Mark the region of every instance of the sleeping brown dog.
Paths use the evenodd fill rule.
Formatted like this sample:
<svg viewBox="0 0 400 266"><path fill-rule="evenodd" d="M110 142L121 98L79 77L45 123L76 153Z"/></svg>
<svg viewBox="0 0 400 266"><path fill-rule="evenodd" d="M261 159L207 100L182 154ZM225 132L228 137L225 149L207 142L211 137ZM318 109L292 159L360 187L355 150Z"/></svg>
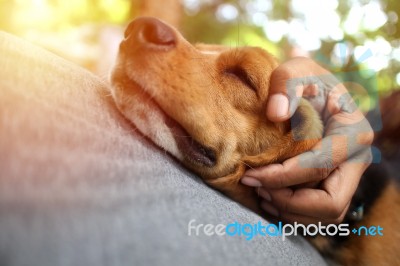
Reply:
<svg viewBox="0 0 400 266"><path fill-rule="evenodd" d="M180 161L187 167L201 176L207 184L223 192L235 200L255 211L259 211L257 196L252 188L242 185L239 181L247 167L256 167L283 160L309 150L321 138L322 124L316 112L306 101L302 101L295 115L296 122L274 123L267 120L265 114L270 74L277 65L276 58L260 48L250 47L230 49L222 46L202 45L192 46L175 30L158 20L151 18L139 18L130 24L125 33L125 39L121 44L117 62L112 74L113 96L119 109L145 135ZM293 134L306 137L302 140L294 141Z"/></svg>
<svg viewBox="0 0 400 266"><path fill-rule="evenodd" d="M125 33L125 38L122 42L116 64L111 76L112 94L119 109L148 138L173 156L188 168L200 175L206 183L247 207L261 214L258 197L254 189L241 184L240 179L247 168L262 166L275 162L279 162L311 149L322 136L322 124L318 115L306 100L302 100L291 122L273 123L267 120L265 112L269 89L269 81L271 73L277 66L277 62L273 56L260 48L248 47L230 49L226 47L213 45L191 45L174 29L153 18L139 18L131 23ZM375 243L382 247L392 239L389 234L389 240L381 239L375 242L361 241L350 237L350 241L337 244L335 239L324 238L320 241L314 241L320 250L347 264L355 265L362 260L372 263L377 256L368 250L377 250ZM367 180L364 183L374 191L361 197L369 199L377 198L371 203L379 209L370 212L379 216L366 219L367 224L381 221L379 200L393 187L381 186L378 194L377 185ZM398 218L386 226L393 227ZM353 203L358 204L357 194Z"/></svg>

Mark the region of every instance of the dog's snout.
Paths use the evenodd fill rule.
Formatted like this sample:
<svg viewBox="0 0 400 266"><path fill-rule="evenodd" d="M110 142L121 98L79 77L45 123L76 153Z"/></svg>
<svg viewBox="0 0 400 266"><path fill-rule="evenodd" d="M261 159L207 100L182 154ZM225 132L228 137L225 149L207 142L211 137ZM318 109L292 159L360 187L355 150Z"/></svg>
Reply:
<svg viewBox="0 0 400 266"><path fill-rule="evenodd" d="M146 17L137 19L131 23L128 27L125 32L125 38L129 38L132 36L136 37L132 38L142 42L142 44L154 47L170 47L176 44L176 37L173 29L157 19L153 18Z"/></svg>
<svg viewBox="0 0 400 266"><path fill-rule="evenodd" d="M160 45L167 45L167 46L176 44L175 43L175 37L174 33L171 28L160 21L155 19L151 19L145 23L144 23L142 31L143 36L146 41L153 44Z"/></svg>

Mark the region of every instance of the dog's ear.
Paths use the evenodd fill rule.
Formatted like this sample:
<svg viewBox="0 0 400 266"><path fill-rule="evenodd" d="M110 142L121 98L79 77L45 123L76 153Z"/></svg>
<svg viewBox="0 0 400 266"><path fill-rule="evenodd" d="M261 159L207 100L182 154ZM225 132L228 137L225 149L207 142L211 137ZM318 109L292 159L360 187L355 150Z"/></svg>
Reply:
<svg viewBox="0 0 400 266"><path fill-rule="evenodd" d="M252 156L246 156L241 160L252 167L258 167L273 163L282 161L288 158L293 157L306 151L309 150L322 138L323 128L322 122L318 114L308 101L301 99L298 108L289 121L277 125L278 130L282 133L282 137L266 150L260 154Z"/></svg>

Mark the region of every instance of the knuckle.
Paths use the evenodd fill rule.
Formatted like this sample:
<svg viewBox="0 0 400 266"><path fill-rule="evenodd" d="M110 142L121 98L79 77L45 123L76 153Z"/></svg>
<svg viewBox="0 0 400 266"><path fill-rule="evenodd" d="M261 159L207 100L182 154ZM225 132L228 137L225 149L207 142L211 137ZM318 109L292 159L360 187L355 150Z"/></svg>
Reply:
<svg viewBox="0 0 400 266"><path fill-rule="evenodd" d="M286 180L290 180L290 173L288 171L284 170L283 172L282 170L282 175L280 179L279 177L279 188L283 188L287 186L286 181Z"/></svg>
<svg viewBox="0 0 400 266"><path fill-rule="evenodd" d="M344 220L345 216L346 213L344 211L340 217L336 219L338 224L342 222Z"/></svg>
<svg viewBox="0 0 400 266"><path fill-rule="evenodd" d="M301 64L305 65L303 64L313 65L313 66L317 64L311 59L307 57L303 56L297 56L292 59L292 62L297 64Z"/></svg>
<svg viewBox="0 0 400 266"><path fill-rule="evenodd" d="M276 68L272 73L271 79L278 81L281 81L289 79L292 77L292 71L291 67L286 64L282 64Z"/></svg>
<svg viewBox="0 0 400 266"><path fill-rule="evenodd" d="M328 165L324 166L326 167L322 167L317 169L317 174L316 176L317 180L315 181L321 181L325 179L329 174L330 173L330 169Z"/></svg>
<svg viewBox="0 0 400 266"><path fill-rule="evenodd" d="M334 163L333 152L334 151L330 150L321 154L321 156L323 168L325 171L329 171L329 170L334 168Z"/></svg>
<svg viewBox="0 0 400 266"><path fill-rule="evenodd" d="M374 131L366 118L365 117L361 123L360 122L356 130L358 138L358 142L363 145L370 145L373 143L374 137Z"/></svg>
<svg viewBox="0 0 400 266"><path fill-rule="evenodd" d="M331 171L331 170L335 168L335 162L334 164L335 159L333 156L333 150L330 148L323 148L323 150L319 151L320 150L313 151L314 155L314 157L316 160L312 163L317 170L318 174L321 178L322 179L328 176Z"/></svg>
<svg viewBox="0 0 400 266"><path fill-rule="evenodd" d="M335 224L339 224L344 220L345 214L346 213L342 213L339 217L332 219L331 223Z"/></svg>
<svg viewBox="0 0 400 266"><path fill-rule="evenodd" d="M343 215L343 212L344 208L339 203L335 202L328 207L328 211L329 217L335 220L336 220L340 219Z"/></svg>

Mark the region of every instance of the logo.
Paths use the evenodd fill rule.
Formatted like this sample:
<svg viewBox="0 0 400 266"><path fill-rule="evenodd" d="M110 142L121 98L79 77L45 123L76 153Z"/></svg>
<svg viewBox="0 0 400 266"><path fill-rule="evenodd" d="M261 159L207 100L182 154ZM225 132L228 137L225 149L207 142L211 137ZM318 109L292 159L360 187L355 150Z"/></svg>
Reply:
<svg viewBox="0 0 400 266"><path fill-rule="evenodd" d="M305 236L314 236L318 235L325 236L348 236L351 234L358 236L383 236L383 228L380 226L369 226L371 227L362 226L350 229L348 224L334 224L322 225L322 223L306 225L295 222L294 224L283 224L281 221L276 224L268 224L260 221L254 224L246 223L240 223L235 221L226 225L224 224L196 224L196 219L191 219L188 224L188 236L198 236L202 235L209 236L231 236L244 237L248 242L256 237L279 237L284 241L287 237L300 235Z"/></svg>

